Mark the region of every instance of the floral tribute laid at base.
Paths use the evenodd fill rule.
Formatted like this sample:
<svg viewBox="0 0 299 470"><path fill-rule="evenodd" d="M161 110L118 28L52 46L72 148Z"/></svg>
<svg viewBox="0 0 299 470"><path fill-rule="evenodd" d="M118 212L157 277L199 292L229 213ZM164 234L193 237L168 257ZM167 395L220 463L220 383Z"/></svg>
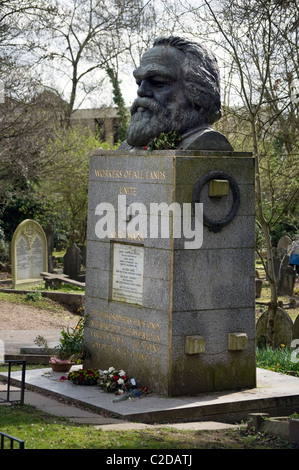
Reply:
<svg viewBox="0 0 299 470"><path fill-rule="evenodd" d="M80 369L82 370L71 371L68 376L68 380L71 380L74 384L79 385L96 385L98 384L99 376L99 371L95 369Z"/></svg>
<svg viewBox="0 0 299 470"><path fill-rule="evenodd" d="M70 372L67 379L71 381L76 385L97 385L108 393L113 393L118 396L113 401L115 402L138 397L140 398L149 394L148 386L138 388L134 378L129 378L126 373L126 372L121 369L115 369L113 366L104 371L95 369L82 369Z"/></svg>

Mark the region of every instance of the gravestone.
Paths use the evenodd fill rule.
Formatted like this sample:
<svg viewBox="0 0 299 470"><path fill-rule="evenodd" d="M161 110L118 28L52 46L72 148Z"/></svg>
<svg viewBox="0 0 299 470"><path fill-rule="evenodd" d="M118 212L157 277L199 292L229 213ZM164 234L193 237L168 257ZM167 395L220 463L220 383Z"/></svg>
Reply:
<svg viewBox="0 0 299 470"><path fill-rule="evenodd" d="M284 344L286 347L290 347L291 342L293 338L293 322L291 318L288 313L284 310L278 306L274 322L274 347L277 348ZM257 344L263 343L266 337L267 317L267 311L265 311L260 317L257 322L256 327L256 336Z"/></svg>
<svg viewBox="0 0 299 470"><path fill-rule="evenodd" d="M279 239L277 246L277 254L280 259L289 252L290 248L291 248L292 242L291 238L287 235L285 235Z"/></svg>
<svg viewBox="0 0 299 470"><path fill-rule="evenodd" d="M298 314L294 322L293 326L293 330L292 335L293 339L295 339L299 340L299 316Z"/></svg>
<svg viewBox="0 0 299 470"><path fill-rule="evenodd" d="M283 295L292 296L294 290L296 278L296 270L295 266L291 266L287 264L288 262L289 256L285 257L286 263L282 263L282 265L280 271L280 276L278 289L278 293L279 295Z"/></svg>
<svg viewBox="0 0 299 470"><path fill-rule="evenodd" d="M14 289L21 286L30 285L34 284L42 280L40 273L48 270L48 266L47 239L44 231L40 225L34 220L27 219L20 223L14 233L11 244L12 276L12 286Z"/></svg>
<svg viewBox="0 0 299 470"><path fill-rule="evenodd" d="M260 298L261 296L261 294L263 283L262 279L257 279L256 277L255 282L255 296L256 298Z"/></svg>
<svg viewBox="0 0 299 470"><path fill-rule="evenodd" d="M104 369L111 367L122 368L141 385L147 385L152 391L169 396L189 395L203 392L254 387L256 383L255 341L254 198L254 159L250 153L235 152L226 138L209 126L221 116L218 75L215 58L201 46L174 37L155 41L153 49L145 53L134 75L139 85L138 96L131 109L131 121L126 139L116 151L97 150L90 159L85 306L88 322L85 331L85 346L90 354L83 366ZM184 133L172 150L152 150L149 140L169 131ZM154 70L158 74L159 86L155 84ZM196 72L201 68L201 76Z"/></svg>
<svg viewBox="0 0 299 470"><path fill-rule="evenodd" d="M71 279L78 280L80 273L81 261L82 257L81 256L81 252L77 245L74 242L67 250L65 255L64 256L63 260L64 264L63 273L69 276Z"/></svg>
<svg viewBox="0 0 299 470"><path fill-rule="evenodd" d="M55 263L55 257L53 256L54 244L54 231L50 225L48 225L45 229L45 233L47 238L48 260L48 272L50 273L54 273Z"/></svg>
<svg viewBox="0 0 299 470"><path fill-rule="evenodd" d="M84 268L85 268L86 264L86 245L81 245L77 244L78 248L80 249L81 255L81 263Z"/></svg>

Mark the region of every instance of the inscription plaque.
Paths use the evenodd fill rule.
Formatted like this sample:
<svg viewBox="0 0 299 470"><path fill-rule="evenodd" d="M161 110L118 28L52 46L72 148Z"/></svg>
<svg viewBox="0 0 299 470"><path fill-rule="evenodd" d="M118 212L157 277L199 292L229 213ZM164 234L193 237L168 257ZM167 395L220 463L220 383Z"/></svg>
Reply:
<svg viewBox="0 0 299 470"><path fill-rule="evenodd" d="M30 274L30 258L29 243L25 237L25 236L21 235L16 244L17 262L17 271L18 279L26 279L31 277Z"/></svg>
<svg viewBox="0 0 299 470"><path fill-rule="evenodd" d="M144 248L139 246L129 245L118 243L113 243L113 263L112 286L112 300L135 304L142 305L143 289L143 277L144 255Z"/></svg>

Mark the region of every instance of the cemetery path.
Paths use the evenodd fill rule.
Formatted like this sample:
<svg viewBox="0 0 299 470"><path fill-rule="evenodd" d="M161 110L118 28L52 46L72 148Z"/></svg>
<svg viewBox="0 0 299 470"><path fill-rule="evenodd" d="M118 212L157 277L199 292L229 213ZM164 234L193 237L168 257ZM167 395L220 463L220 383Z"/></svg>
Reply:
<svg viewBox="0 0 299 470"><path fill-rule="evenodd" d="M75 327L80 318L79 315L72 314L70 311L62 307L58 309L54 307L45 309L22 304L23 303L15 303L4 301L0 301L0 330L28 330L61 329L67 327L68 325L72 328Z"/></svg>

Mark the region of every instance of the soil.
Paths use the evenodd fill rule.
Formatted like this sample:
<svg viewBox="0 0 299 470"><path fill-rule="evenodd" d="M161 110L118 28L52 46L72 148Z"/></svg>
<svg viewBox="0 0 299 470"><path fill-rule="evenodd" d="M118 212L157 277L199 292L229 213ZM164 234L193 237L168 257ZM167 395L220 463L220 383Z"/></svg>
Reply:
<svg viewBox="0 0 299 470"><path fill-rule="evenodd" d="M35 302L31 301L26 303L24 299L24 295L18 294L19 301L16 299L13 301L0 300L0 331L7 330L60 330L68 326L74 328L78 323L80 316L74 313L66 307L47 298L43 298L42 302ZM11 274L6 272L0 272L0 288L11 288Z"/></svg>
<svg viewBox="0 0 299 470"><path fill-rule="evenodd" d="M61 329L69 325L71 328L75 327L81 316L72 313L68 310L62 307L57 309L54 304L52 309L49 302L49 308L44 309L19 303L15 303L3 301L0 301L0 330L28 330Z"/></svg>

